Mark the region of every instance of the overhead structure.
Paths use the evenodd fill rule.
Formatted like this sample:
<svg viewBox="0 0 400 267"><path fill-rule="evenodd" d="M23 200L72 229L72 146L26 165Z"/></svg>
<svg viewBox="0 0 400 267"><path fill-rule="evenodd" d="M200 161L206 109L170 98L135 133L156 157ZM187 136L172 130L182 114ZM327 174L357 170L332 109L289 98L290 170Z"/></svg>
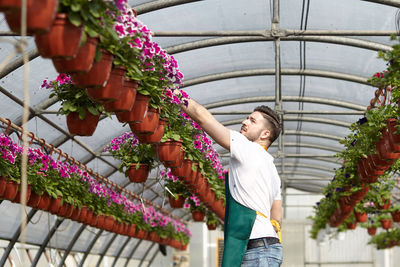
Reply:
<svg viewBox="0 0 400 267"><path fill-rule="evenodd" d="M239 130L243 118L258 105L267 105L277 110L283 123L283 133L269 151L276 157L275 163L282 179L285 213L290 211L289 199L291 189L299 190L311 196L318 194L334 175L334 169L342 164L333 156L345 148L338 142L349 133L348 127L362 116L374 95L375 89L366 82L373 74L386 68L384 61L377 58L377 51L389 51L395 42L390 40L390 34L398 35L400 22L398 1L380 0L349 1L345 0L296 1L292 0L248 1L206 1L172 0L164 1L130 0L129 4L137 11L139 19L154 33L154 40L178 61L181 72L185 75L183 88L190 96L210 110L222 124L233 130ZM165 191L154 171L145 185L132 185L118 170L118 162L103 152L110 140L130 130L128 126L122 126L114 116L102 118L96 131L92 137L80 137L69 135L64 117L54 114L60 105L56 98L48 99L49 93L39 87L45 78L55 79L57 73L50 61L39 56L33 38L28 36L29 76L25 78L22 56L17 54L0 72L0 116L7 118L19 126L22 122L23 90L23 80L27 78L30 92L30 113L28 127L37 136L59 148L117 184L171 211L173 215L186 220L190 218L188 211L171 209L165 199ZM141 266L150 265L159 254L158 246L151 243L113 234L100 230L92 231L77 223L29 210L27 243L37 245L39 249L32 259L32 267L39 261L46 246L66 250L58 266L62 266L69 253L80 252L84 254L78 265L82 266L90 253L101 255L96 266L102 262L104 256L116 256L112 266L125 259L125 267L132 260L138 260ZM19 236L19 224L13 224L14 218L19 218L17 205L3 200L0 204L0 238L10 241L0 261L2 266ZM0 62L15 50L12 43L20 39L11 32L1 13L0 28ZM226 169L229 163L227 151L216 145ZM15 132L10 135L16 139Z"/></svg>

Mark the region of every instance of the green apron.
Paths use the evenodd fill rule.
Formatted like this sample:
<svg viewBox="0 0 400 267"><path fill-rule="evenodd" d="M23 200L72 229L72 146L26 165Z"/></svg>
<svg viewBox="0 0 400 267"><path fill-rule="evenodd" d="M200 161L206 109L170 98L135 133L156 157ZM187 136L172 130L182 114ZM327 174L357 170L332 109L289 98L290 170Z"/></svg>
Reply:
<svg viewBox="0 0 400 267"><path fill-rule="evenodd" d="M229 191L229 178L226 174L225 179L226 205L224 227L224 247L222 267L228 267L241 266L242 261L247 248L248 241L251 233L252 228L256 218L256 211L246 207L234 200Z"/></svg>

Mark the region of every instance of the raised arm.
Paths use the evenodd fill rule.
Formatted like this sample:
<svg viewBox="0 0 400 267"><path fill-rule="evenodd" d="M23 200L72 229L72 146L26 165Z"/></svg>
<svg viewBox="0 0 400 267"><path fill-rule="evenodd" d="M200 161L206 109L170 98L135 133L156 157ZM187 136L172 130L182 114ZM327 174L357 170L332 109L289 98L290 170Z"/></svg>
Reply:
<svg viewBox="0 0 400 267"><path fill-rule="evenodd" d="M188 99L188 106L181 105L183 111L199 124L202 129L216 142L223 147L228 150L230 150L230 136L229 129L224 126L219 122L215 118L206 108L192 99Z"/></svg>

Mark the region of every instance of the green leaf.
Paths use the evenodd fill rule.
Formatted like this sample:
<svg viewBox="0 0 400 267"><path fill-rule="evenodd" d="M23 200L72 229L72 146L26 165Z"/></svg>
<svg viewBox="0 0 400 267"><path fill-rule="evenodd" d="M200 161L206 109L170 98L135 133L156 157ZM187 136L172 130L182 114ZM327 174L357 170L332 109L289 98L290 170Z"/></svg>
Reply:
<svg viewBox="0 0 400 267"><path fill-rule="evenodd" d="M71 10L75 12L77 12L81 10L81 6L80 3L72 3L71 6Z"/></svg>
<svg viewBox="0 0 400 267"><path fill-rule="evenodd" d="M82 121L85 117L86 115L86 109L82 108L78 110L79 114L79 117Z"/></svg>
<svg viewBox="0 0 400 267"><path fill-rule="evenodd" d="M77 13L73 12L69 12L68 15L68 17L71 23L76 26L81 26L82 24L82 20L81 16Z"/></svg>

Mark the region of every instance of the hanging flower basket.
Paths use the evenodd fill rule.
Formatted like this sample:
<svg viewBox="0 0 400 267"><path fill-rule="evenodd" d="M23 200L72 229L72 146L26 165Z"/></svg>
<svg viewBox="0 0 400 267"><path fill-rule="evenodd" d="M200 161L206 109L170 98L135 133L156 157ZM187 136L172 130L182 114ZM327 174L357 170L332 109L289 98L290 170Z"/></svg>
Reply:
<svg viewBox="0 0 400 267"><path fill-rule="evenodd" d="M48 33L41 34L35 35L35 42L39 52L42 57L47 58L61 57L68 58L74 58L78 51L83 31L83 27L78 27L71 24L66 14L62 13L58 13Z"/></svg>
<svg viewBox="0 0 400 267"><path fill-rule="evenodd" d="M163 165L168 168L175 168L180 167L182 166L185 154L183 150L180 150L180 153L178 157L175 161L163 161Z"/></svg>
<svg viewBox="0 0 400 267"><path fill-rule="evenodd" d="M97 38L88 38L83 46L79 47L77 54L73 59L57 58L53 58L52 61L55 68L59 73L65 73L69 74L78 73L87 73L92 67L96 51L98 40Z"/></svg>
<svg viewBox="0 0 400 267"><path fill-rule="evenodd" d="M112 230L115 223L115 221L113 217L111 216L106 216L104 219L104 221L103 228L108 231L111 231Z"/></svg>
<svg viewBox="0 0 400 267"><path fill-rule="evenodd" d="M27 205L33 208L37 208L39 204L41 197L41 195L37 194L33 191L32 191L29 199L27 203Z"/></svg>
<svg viewBox="0 0 400 267"><path fill-rule="evenodd" d="M38 1L32 0L27 0L27 19L26 17L27 34L30 35L44 33L49 31L53 23L53 21L56 15L58 4L58 0L42 0ZM12 31L15 32L20 33L21 27L21 6L22 0L17 1L13 0L2 0L0 3L0 7L3 6L1 2L5 2L5 6L7 10L7 1L9 10L8 12L4 13L7 23Z"/></svg>
<svg viewBox="0 0 400 267"><path fill-rule="evenodd" d="M368 214L364 212L361 213L359 212L354 211L354 214L356 218L356 221L361 223L366 222L368 218Z"/></svg>
<svg viewBox="0 0 400 267"><path fill-rule="evenodd" d="M71 76L76 85L82 88L93 88L91 87L99 88L103 88L106 84L110 76L112 65L113 59L113 55L106 50L102 49L102 58L98 61L93 61L93 64L89 72L85 73L80 73L72 74Z"/></svg>
<svg viewBox="0 0 400 267"><path fill-rule="evenodd" d="M385 129L382 133L382 136L379 141L376 145L376 149L380 158L386 160L396 160L400 157L400 153L396 153L390 150L389 138L388 134L386 130Z"/></svg>
<svg viewBox="0 0 400 267"><path fill-rule="evenodd" d="M61 201L62 199L60 195L57 199L51 198L50 203L48 210L50 213L54 214L58 213L59 210L61 206Z"/></svg>
<svg viewBox="0 0 400 267"><path fill-rule="evenodd" d="M76 221L77 221L79 217L81 212L81 208L80 208L76 206L74 206L73 209L70 219Z"/></svg>
<svg viewBox="0 0 400 267"><path fill-rule="evenodd" d="M129 123L130 128L133 133L137 134L153 134L157 128L159 123L160 112L156 109L150 107L147 111L146 115L142 122L138 123Z"/></svg>
<svg viewBox="0 0 400 267"><path fill-rule="evenodd" d="M129 112L133 107L136 98L136 94L138 85L137 81L125 78L121 90L119 98L116 101L104 103L103 106L106 111L111 112Z"/></svg>
<svg viewBox="0 0 400 267"><path fill-rule="evenodd" d="M57 215L62 217L69 218L71 217L73 210L73 206L71 204L64 202L61 206L57 213Z"/></svg>
<svg viewBox="0 0 400 267"><path fill-rule="evenodd" d="M369 227L368 229L367 227L368 234L372 236L376 234L377 228L375 227Z"/></svg>
<svg viewBox="0 0 400 267"><path fill-rule="evenodd" d="M0 0L0 12L11 11L20 10L22 6L22 1L8 0Z"/></svg>
<svg viewBox="0 0 400 267"><path fill-rule="evenodd" d="M41 197L38 205L37 208L41 210L46 211L48 210L50 204L51 198L47 193L43 193L43 195Z"/></svg>
<svg viewBox="0 0 400 267"><path fill-rule="evenodd" d="M211 224L207 223L207 226L208 230L213 231L211 230L216 230L217 226L216 224Z"/></svg>
<svg viewBox="0 0 400 267"><path fill-rule="evenodd" d="M127 172L128 174L128 176L131 182L138 183L143 183L147 180L149 172L149 166L146 164L137 163L139 164L139 168L137 170L136 168L137 164L133 162Z"/></svg>
<svg viewBox="0 0 400 267"><path fill-rule="evenodd" d="M184 159L182 164L180 167L172 168L171 170L174 175L181 178L183 177L187 177L191 175L192 169L192 161L188 159Z"/></svg>
<svg viewBox="0 0 400 267"><path fill-rule="evenodd" d="M157 146L158 157L160 161L165 162L174 162L178 160L181 156L181 148L183 143L181 140L177 141L173 140L167 140L166 142L162 142L159 144Z"/></svg>
<svg viewBox="0 0 400 267"><path fill-rule="evenodd" d="M393 211L392 213L391 211L392 218L394 222L400 222L400 211Z"/></svg>
<svg viewBox="0 0 400 267"><path fill-rule="evenodd" d="M391 228L392 226L392 220L388 219L382 219L380 220L382 228L387 230Z"/></svg>
<svg viewBox="0 0 400 267"><path fill-rule="evenodd" d="M204 211L194 210L192 212L192 216L193 220L197 222L201 222L203 221L205 216L205 212Z"/></svg>
<svg viewBox="0 0 400 267"><path fill-rule="evenodd" d="M21 188L20 188L17 193L15 197L12 202L19 203L21 203L21 192L22 192ZM31 194L32 188L32 186L31 185L27 185L26 196L26 203L28 202Z"/></svg>
<svg viewBox="0 0 400 267"><path fill-rule="evenodd" d="M137 123L142 122L147 113L149 100L150 100L150 96L144 95L137 93L136 96L133 106L131 110L127 112L118 112L116 113L117 119L121 122Z"/></svg>
<svg viewBox="0 0 400 267"><path fill-rule="evenodd" d="M6 187L5 191L3 195L3 198L8 200L13 201L16 196L18 192L18 183L17 183L13 181L7 181L6 183Z"/></svg>
<svg viewBox="0 0 400 267"><path fill-rule="evenodd" d="M0 177L0 198L3 198L4 193L6 189L7 183L7 178L3 177Z"/></svg>
<svg viewBox="0 0 400 267"><path fill-rule="evenodd" d="M67 115L67 119L66 119L69 132L74 135L85 136L92 136L97 126L100 116L100 114L96 115L94 115L88 111L86 111L86 115L84 119L81 120L79 117L79 113L75 112L72 112Z"/></svg>
<svg viewBox="0 0 400 267"><path fill-rule="evenodd" d="M185 199L182 195L178 194L178 198L176 199L171 195L168 196L169 200L169 201L171 208L183 208L185 200Z"/></svg>
<svg viewBox="0 0 400 267"><path fill-rule="evenodd" d="M161 140L164 134L165 124L167 120L165 119L160 119L159 122L158 126L154 133L153 134L145 135L137 135L138 138L140 143L153 144L158 144Z"/></svg>
<svg viewBox="0 0 400 267"><path fill-rule="evenodd" d="M122 90L126 68L120 66L114 67L111 71L110 76L104 88L87 88L86 91L89 97L93 100L99 102L110 102L118 100L120 96Z"/></svg>

